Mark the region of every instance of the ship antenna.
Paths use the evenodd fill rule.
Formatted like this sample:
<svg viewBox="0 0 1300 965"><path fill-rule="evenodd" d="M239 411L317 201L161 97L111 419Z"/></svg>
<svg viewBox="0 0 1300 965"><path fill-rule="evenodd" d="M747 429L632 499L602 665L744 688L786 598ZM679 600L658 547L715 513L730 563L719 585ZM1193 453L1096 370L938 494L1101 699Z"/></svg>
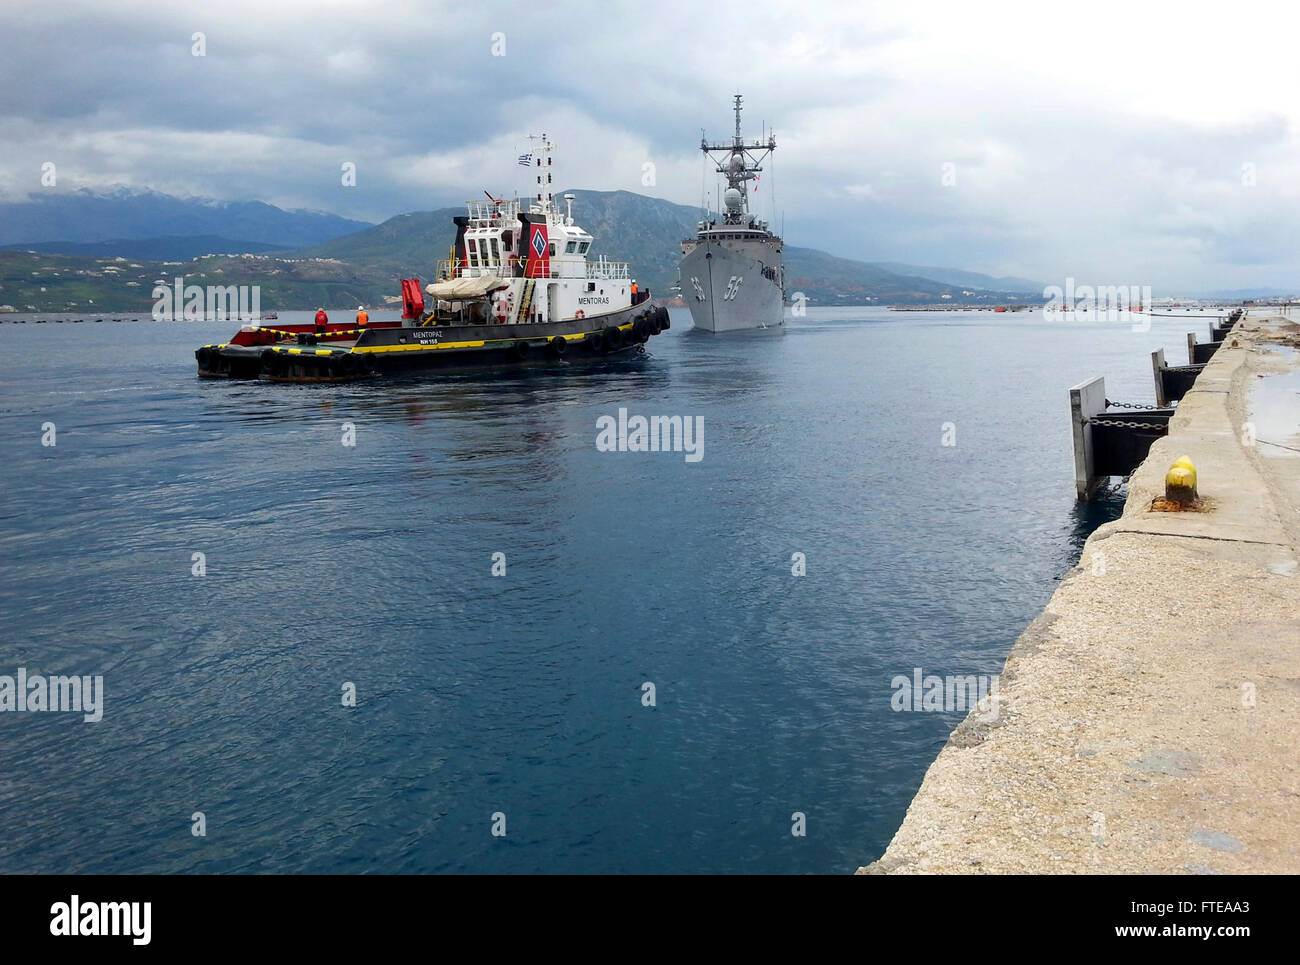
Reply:
<svg viewBox="0 0 1300 965"><path fill-rule="evenodd" d="M706 150L702 155L701 164L701 203L703 220L708 221L707 186L707 168L709 156ZM701 147L705 147L707 143L703 127L701 130Z"/></svg>

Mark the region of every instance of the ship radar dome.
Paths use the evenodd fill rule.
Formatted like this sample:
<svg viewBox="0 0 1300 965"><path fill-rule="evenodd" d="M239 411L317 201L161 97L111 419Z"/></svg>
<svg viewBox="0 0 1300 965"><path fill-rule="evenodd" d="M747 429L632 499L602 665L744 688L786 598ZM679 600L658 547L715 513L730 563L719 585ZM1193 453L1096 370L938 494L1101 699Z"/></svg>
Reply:
<svg viewBox="0 0 1300 965"><path fill-rule="evenodd" d="M740 191L735 188L728 188L723 194L723 198L724 204L728 211L737 211L740 209L742 196Z"/></svg>

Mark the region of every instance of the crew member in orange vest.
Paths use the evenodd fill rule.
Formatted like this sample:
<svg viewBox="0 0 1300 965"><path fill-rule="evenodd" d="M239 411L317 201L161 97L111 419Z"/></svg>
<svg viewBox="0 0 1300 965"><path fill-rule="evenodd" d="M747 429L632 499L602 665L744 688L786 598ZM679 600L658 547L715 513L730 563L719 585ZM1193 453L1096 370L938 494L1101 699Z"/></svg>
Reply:
<svg viewBox="0 0 1300 965"><path fill-rule="evenodd" d="M631 293L632 297L631 300L633 304L637 303L638 286L635 280L631 285Z"/></svg>
<svg viewBox="0 0 1300 965"><path fill-rule="evenodd" d="M364 308L364 306L359 306L357 311L356 320L356 326L359 328L366 328L368 321L368 314Z"/></svg>

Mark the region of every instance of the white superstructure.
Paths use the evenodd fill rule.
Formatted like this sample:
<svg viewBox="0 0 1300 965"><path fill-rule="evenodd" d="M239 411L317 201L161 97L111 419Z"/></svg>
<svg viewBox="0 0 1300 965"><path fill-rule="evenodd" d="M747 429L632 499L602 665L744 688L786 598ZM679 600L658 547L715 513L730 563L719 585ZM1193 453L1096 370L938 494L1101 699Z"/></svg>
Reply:
<svg viewBox="0 0 1300 965"><path fill-rule="evenodd" d="M490 198L467 202L467 215L455 219L459 231L450 257L437 263L437 282L426 289L435 300L456 292L454 282L484 279L483 285L492 285L495 278L504 283L493 294L492 322L503 324L539 323L588 318L625 309L644 298L626 263L587 258L595 238L572 218L573 195L564 195L565 211L557 210L552 194L554 144L543 134L536 149L525 157L535 177L536 193L524 212L520 201Z"/></svg>

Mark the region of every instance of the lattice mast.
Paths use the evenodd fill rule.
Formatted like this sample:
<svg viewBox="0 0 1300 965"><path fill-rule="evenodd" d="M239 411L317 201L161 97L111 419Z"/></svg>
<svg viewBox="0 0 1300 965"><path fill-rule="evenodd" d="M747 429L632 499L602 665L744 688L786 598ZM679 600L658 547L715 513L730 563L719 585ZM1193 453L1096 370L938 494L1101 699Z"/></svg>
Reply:
<svg viewBox="0 0 1300 965"><path fill-rule="evenodd" d="M731 221L739 220L741 215L748 212L748 181L756 179L763 170L762 163L776 150L775 133L770 133L766 142L744 143L741 126L742 96L738 92L734 95L735 129L732 142L728 144L710 144L705 138L701 138L701 150L717 163L716 172L726 178L729 190L739 191L739 206L726 205L726 220Z"/></svg>

